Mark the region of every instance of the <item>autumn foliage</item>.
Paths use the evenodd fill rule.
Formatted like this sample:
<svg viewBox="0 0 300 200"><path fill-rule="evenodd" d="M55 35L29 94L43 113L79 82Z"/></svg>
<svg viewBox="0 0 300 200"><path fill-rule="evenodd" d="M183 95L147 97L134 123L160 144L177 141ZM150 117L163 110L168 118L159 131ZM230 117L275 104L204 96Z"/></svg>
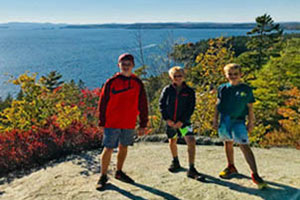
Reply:
<svg viewBox="0 0 300 200"><path fill-rule="evenodd" d="M260 144L267 146L294 146L298 149L300 149L300 109L299 111L300 105L300 90L296 87L295 87L290 90L284 91L279 94L286 97L285 105L279 108L277 111L283 118L284 119L279 120L280 128L279 130L276 130L267 134L266 135L262 143Z"/></svg>
<svg viewBox="0 0 300 200"><path fill-rule="evenodd" d="M98 147L101 145L102 135L99 134L99 128L97 125L97 119L96 112L100 89L91 90L85 89L80 89L75 83L65 83L54 89L48 89L43 83L43 79L36 80L36 74L31 75L23 74L11 82L20 86L23 93L22 99L14 99L9 107L5 108L0 115L0 174L16 169L31 167L62 155L87 149Z"/></svg>

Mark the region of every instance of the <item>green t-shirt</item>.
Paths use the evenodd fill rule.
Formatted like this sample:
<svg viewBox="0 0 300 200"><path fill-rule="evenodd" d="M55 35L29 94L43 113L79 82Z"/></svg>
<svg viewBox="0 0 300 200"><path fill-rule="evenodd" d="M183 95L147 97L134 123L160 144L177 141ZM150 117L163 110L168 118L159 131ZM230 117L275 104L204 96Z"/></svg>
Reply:
<svg viewBox="0 0 300 200"><path fill-rule="evenodd" d="M219 103L217 106L218 110L221 114L228 115L233 119L235 119L244 120L246 115L248 115L248 108L247 104L255 102L254 96L253 95L252 88L247 85L243 83L241 83L237 85L231 85L230 83L227 83L220 85L218 89L218 95Z"/></svg>

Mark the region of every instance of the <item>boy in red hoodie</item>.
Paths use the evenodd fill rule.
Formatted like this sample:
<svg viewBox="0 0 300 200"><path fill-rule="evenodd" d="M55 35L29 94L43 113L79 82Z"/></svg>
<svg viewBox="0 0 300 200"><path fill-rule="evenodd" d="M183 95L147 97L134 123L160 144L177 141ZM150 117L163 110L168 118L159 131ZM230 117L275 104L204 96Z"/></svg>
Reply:
<svg viewBox="0 0 300 200"><path fill-rule="evenodd" d="M108 181L107 172L111 157L114 148L118 147L117 164L117 170L115 176L116 179L129 183L134 183L134 180L132 179L122 171L123 164L126 158L128 145L132 145L134 140L135 131L134 131L136 124L137 116L139 115L140 122L138 132L139 136L143 135L148 121L148 108L146 94L142 81L135 75L131 72L134 66L134 57L130 54L126 53L119 56L118 61L118 65L120 69L120 72L115 74L112 78L108 79L102 89L98 106L99 112L99 124L101 132L104 133L103 143L104 147L101 162L101 176L96 187L98 189L103 189Z"/></svg>

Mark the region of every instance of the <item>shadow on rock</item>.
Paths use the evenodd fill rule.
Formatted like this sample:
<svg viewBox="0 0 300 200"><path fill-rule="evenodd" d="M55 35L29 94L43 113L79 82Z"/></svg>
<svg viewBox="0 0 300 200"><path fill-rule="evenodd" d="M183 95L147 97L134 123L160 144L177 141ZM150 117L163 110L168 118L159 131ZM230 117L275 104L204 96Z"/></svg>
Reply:
<svg viewBox="0 0 300 200"><path fill-rule="evenodd" d="M158 196L162 197L163 199L172 200L178 200L180 199L170 194L152 187L148 186L138 183L134 183L130 185L132 185L146 191ZM130 199L139 200L144 200L146 199L140 196L135 195L130 192L120 188L110 183L108 183L103 190L97 190L99 191L112 190L116 191Z"/></svg>
<svg viewBox="0 0 300 200"><path fill-rule="evenodd" d="M102 151L102 149L98 149L100 150L89 151L82 154L76 159L72 160L72 163L80 166L85 169L79 173L82 175L87 176L89 176L98 173L100 173L100 161L99 157Z"/></svg>
<svg viewBox="0 0 300 200"><path fill-rule="evenodd" d="M206 179L206 183L211 183L230 188L232 190L257 196L267 200L273 200L292 199L296 199L300 197L300 190L296 188L286 185L269 181L266 181L268 185L268 187L262 190L242 186L235 183L230 182L226 180L220 179L209 175L203 174L204 175ZM232 178L236 178L240 179L245 178L251 180L251 178L242 174L238 174Z"/></svg>
<svg viewBox="0 0 300 200"><path fill-rule="evenodd" d="M108 183L105 187L105 189L99 190L98 191L102 192L107 190L111 190L116 191L123 195L129 199L138 200L146 200L145 198L135 195L130 192L120 188L110 183Z"/></svg>
<svg viewBox="0 0 300 200"><path fill-rule="evenodd" d="M79 153L75 154L65 155L60 156L58 159L51 160L49 161L33 167L29 169L24 169L12 172L1 177L0 178L0 185L6 184L7 183L11 183L13 180L18 179L31 174L40 170L44 169L44 170L50 167L53 167L61 163L72 161L73 164L79 165L85 169L85 170L80 173L83 175L88 176L92 174L99 173L100 171L99 155L100 155L103 149L102 146L101 148L94 150L83 151Z"/></svg>
<svg viewBox="0 0 300 200"><path fill-rule="evenodd" d="M163 197L164 199L175 200L179 200L178 198L170 194L160 190L156 189L152 187L147 186L139 183L134 183L133 185L142 189L153 194Z"/></svg>

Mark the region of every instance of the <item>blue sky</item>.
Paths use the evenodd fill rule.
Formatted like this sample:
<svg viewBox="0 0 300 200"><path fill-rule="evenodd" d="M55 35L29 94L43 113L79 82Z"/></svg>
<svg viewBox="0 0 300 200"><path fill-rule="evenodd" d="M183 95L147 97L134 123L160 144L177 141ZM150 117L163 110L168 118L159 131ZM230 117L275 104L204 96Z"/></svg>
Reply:
<svg viewBox="0 0 300 200"><path fill-rule="evenodd" d="M219 0L211 0L207 1L197 0L110 0L106 1L98 0L9 0L0 0L0 23L11 22L41 22L64 23L78 24L107 23L123 23L146 22L253 22L257 16L267 13L271 15L276 22L291 21L300 21L300 0L294 0L229 0L225 1Z"/></svg>

